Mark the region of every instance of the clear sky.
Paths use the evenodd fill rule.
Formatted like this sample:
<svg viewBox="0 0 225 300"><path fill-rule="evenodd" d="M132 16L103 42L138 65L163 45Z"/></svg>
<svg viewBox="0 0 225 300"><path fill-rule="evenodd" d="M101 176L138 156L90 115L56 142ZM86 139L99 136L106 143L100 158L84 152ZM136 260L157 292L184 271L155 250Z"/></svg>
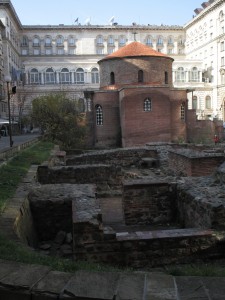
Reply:
<svg viewBox="0 0 225 300"><path fill-rule="evenodd" d="M60 25L58 24L72 25L77 18L80 24L84 25L89 18L92 25L105 25L109 24L109 20L114 16L114 22L116 22L120 25L130 25L134 22L141 25L162 25L183 25L192 19L195 8L200 7L203 0L120 0L114 0L112 1L102 0L23 0L11 0L14 7L20 20L23 25Z"/></svg>

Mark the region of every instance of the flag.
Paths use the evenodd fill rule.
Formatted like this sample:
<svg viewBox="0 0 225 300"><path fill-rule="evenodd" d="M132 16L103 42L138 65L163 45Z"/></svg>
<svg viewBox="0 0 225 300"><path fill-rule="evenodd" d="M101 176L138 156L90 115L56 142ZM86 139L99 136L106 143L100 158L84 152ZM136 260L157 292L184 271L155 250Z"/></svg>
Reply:
<svg viewBox="0 0 225 300"><path fill-rule="evenodd" d="M77 19L73 22L77 23L78 22L78 18L75 18Z"/></svg>

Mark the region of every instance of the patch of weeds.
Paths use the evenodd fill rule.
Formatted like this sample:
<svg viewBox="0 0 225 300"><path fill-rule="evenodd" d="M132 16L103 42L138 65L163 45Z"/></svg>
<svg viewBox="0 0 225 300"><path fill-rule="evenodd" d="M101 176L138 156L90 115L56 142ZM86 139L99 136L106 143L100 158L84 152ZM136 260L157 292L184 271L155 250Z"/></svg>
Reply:
<svg viewBox="0 0 225 300"><path fill-rule="evenodd" d="M24 150L5 164L5 165L1 166L0 187L0 213L2 212L6 204L6 201L13 196L19 184L20 183L32 164L40 164L44 161L47 160L54 145L51 143L45 141L41 141L27 149Z"/></svg>

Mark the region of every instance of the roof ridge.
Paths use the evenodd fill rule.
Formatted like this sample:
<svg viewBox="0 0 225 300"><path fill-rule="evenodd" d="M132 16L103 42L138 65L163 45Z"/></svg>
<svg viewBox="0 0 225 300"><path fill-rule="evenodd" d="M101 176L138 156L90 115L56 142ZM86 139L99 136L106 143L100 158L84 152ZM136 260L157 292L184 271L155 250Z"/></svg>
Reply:
<svg viewBox="0 0 225 300"><path fill-rule="evenodd" d="M100 61L105 60L119 58L127 57L144 56L152 56L159 57L172 58L163 53L157 51L151 47L148 46L136 41L134 41L129 44L122 47L116 51L108 55Z"/></svg>

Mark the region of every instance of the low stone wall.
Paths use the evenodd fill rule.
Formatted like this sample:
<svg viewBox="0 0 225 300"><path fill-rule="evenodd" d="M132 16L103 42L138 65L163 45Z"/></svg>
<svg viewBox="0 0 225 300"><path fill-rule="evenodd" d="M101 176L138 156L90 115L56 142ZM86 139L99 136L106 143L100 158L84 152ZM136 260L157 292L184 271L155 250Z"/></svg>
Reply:
<svg viewBox="0 0 225 300"><path fill-rule="evenodd" d="M28 197L35 226L39 241L54 240L56 236L59 231L63 231L67 233L72 233L72 200L79 199L76 201L81 201L80 198L90 199L95 196L95 185L85 185L58 184L60 185L55 184L53 185L46 185L38 187L34 189L29 193Z"/></svg>
<svg viewBox="0 0 225 300"><path fill-rule="evenodd" d="M225 184L225 163L224 163L216 170L215 177L217 180L221 185L224 184Z"/></svg>
<svg viewBox="0 0 225 300"><path fill-rule="evenodd" d="M220 153L210 153L195 151L193 150L184 149L180 150L170 150L169 155L169 167L176 175L189 176L206 176L211 174L216 171L216 170L224 161L224 154Z"/></svg>
<svg viewBox="0 0 225 300"><path fill-rule="evenodd" d="M135 180L125 181L123 185L123 201L125 221L126 225L147 224L164 224L174 222L176 221L177 210L176 197L176 184L169 184L168 182L147 180L142 179L140 180Z"/></svg>
<svg viewBox="0 0 225 300"><path fill-rule="evenodd" d="M96 190L94 185L88 184L84 185L74 184L44 185L36 188L29 195L29 199L35 225L39 240L50 240L54 241L58 232L63 230L67 233L72 231L73 239L73 250L66 247L61 247L65 254L74 254L74 259L98 262L102 262L113 265L127 266L137 268L152 267L175 263L183 263L195 261L195 259L200 259L218 256L223 256L224 251L220 244L223 243L223 238L219 241L212 231L207 229L217 220L220 226L224 224L225 216L225 210L209 201L204 207L204 201L195 204L194 200L200 200L196 198L191 199L188 186L179 186L177 195L175 185L164 182L140 184L136 183L136 190L131 188L131 192L130 196L136 196L137 207L140 205L138 198L142 187L145 201L141 202L144 209L144 217L149 209L147 200L149 195L156 197L156 186L158 186L160 193L159 207L155 202L153 206L155 215L156 219L152 221L158 222L157 213L161 218L161 222L168 221L171 216L171 205L176 205L177 196L182 200L178 201L178 211L184 221L183 225L187 227L197 227L200 229L194 229L190 228L171 230L149 231L131 230L128 225L123 232L116 232L110 227L104 227L102 223L102 217L98 200L96 197ZM135 219L139 212L135 211ZM148 220L148 215L144 221Z"/></svg>
<svg viewBox="0 0 225 300"><path fill-rule="evenodd" d="M35 178L37 166L32 164L27 174L21 183L17 188L14 196L7 201L7 205L1 215L0 222L0 233L8 238L13 240L17 242L21 241L28 245L32 247L37 247L37 238L29 203L27 200L28 191L35 187L36 183Z"/></svg>
<svg viewBox="0 0 225 300"><path fill-rule="evenodd" d="M37 170L37 180L42 184L48 184L67 183L82 184L89 183L102 184L117 185L121 184L123 176L123 172L122 172L121 168L115 165L106 165L102 164L94 165L84 165L72 166L54 167L50 168L48 165L44 164L39 166Z"/></svg>
<svg viewBox="0 0 225 300"><path fill-rule="evenodd" d="M187 263L193 262L198 259L202 259L210 257L210 255L218 255L218 250L216 247L217 242L216 237L212 235L212 231L208 230L187 229L156 231L141 231L129 233L127 232L117 233L117 234L108 228L103 231L95 229L91 233L91 237L87 238L85 234L80 234L80 238L76 236L76 243L74 246L74 250L75 258L79 260L92 261L100 263L101 262L108 264L126 267L140 268L153 267L172 264L175 263ZM80 232L84 233L91 228L83 223L83 227ZM74 228L76 228L76 224L74 224Z"/></svg>
<svg viewBox="0 0 225 300"><path fill-rule="evenodd" d="M225 194L223 185L218 184L210 177L204 177L204 179L188 179L182 184L178 184L177 189L177 196L178 218L180 224L183 227L211 228L219 230L225 230Z"/></svg>
<svg viewBox="0 0 225 300"><path fill-rule="evenodd" d="M33 216L30 209L30 204L27 198L24 198L24 200L20 208L14 223L14 229L16 233L16 234L22 242L32 247L37 247L38 243L38 237L37 239L36 229L33 220Z"/></svg>
<svg viewBox="0 0 225 300"><path fill-rule="evenodd" d="M150 158L157 158L157 151L153 149L149 149L148 147L144 147L142 148L135 148L117 149L97 151L89 152L84 154L73 156L71 155L66 158L66 165L92 164L95 164L100 162L106 164L112 164L125 167L125 166L138 165L143 157Z"/></svg>
<svg viewBox="0 0 225 300"><path fill-rule="evenodd" d="M38 137L28 141L22 143L24 144L17 145L5 150L0 152L0 162L3 161L7 160L17 155L18 155L19 152L27 148L41 140L42 137Z"/></svg>

